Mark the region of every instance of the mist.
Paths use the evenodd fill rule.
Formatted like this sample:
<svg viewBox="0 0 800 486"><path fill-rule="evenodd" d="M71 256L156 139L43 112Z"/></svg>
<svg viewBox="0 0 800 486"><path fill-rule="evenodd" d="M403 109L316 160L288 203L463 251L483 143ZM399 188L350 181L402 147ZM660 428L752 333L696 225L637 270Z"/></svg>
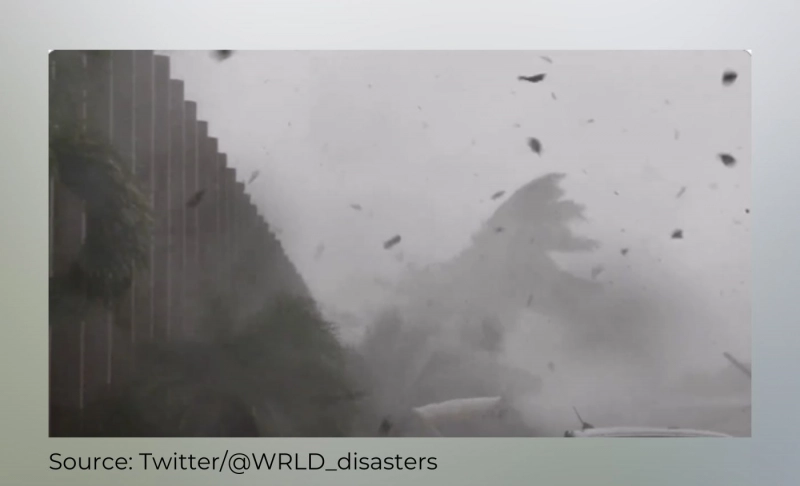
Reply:
<svg viewBox="0 0 800 486"><path fill-rule="evenodd" d="M579 426L572 407L595 426L642 425L706 428L736 435L750 436L750 383L723 358L723 351L750 362L750 58L746 52L236 52L223 61L204 52L169 51L173 76L185 80L186 96L198 102L198 116L210 121L210 131L239 174L260 174L246 187L326 319L336 324L338 338L356 356L355 374L367 397L355 434L372 434L381 419L427 403L457 398L502 395L516 403L520 421L495 434L510 435L524 423L535 435L557 436ZM724 85L720 78L727 69L739 73L735 85ZM517 78L541 73L547 76L534 84ZM735 166L722 164L719 153L733 154ZM383 243L396 235L402 238L389 249Z"/></svg>

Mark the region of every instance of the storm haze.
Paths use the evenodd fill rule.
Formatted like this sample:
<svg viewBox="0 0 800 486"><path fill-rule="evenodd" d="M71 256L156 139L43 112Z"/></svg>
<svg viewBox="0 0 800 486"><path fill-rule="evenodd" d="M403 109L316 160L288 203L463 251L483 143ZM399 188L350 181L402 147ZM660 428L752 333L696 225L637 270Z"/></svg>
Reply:
<svg viewBox="0 0 800 486"><path fill-rule="evenodd" d="M479 395L505 394L520 402L527 422L553 436L576 425L572 405L592 424L706 427L749 436L749 380L722 357L725 351L750 363L750 56L745 52L468 52L297 52L237 51L222 61L205 51L168 51L173 76L185 80L186 97L198 101L198 118L211 120L210 132L242 179L252 179L246 188L325 315L338 326L340 338L360 355L375 417L435 401ZM721 76L727 69L739 73L735 83L723 84ZM518 77L547 73L535 84ZM724 163L719 154L730 154L736 163ZM702 410L717 406L714 420Z"/></svg>

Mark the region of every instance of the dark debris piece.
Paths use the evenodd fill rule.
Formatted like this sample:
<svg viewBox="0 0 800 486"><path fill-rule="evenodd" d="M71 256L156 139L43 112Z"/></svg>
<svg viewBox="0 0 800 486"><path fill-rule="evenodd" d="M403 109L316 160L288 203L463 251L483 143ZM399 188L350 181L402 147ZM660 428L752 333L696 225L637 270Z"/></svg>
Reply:
<svg viewBox="0 0 800 486"><path fill-rule="evenodd" d="M531 304L533 300L533 295L531 294L528 299L527 302L526 306L529 307Z"/></svg>
<svg viewBox="0 0 800 486"><path fill-rule="evenodd" d="M357 211L361 211L362 209L361 205L357 204L351 204L350 207L355 210Z"/></svg>
<svg viewBox="0 0 800 486"><path fill-rule="evenodd" d="M204 196L206 191L205 189L201 189L194 194L188 201L187 199L186 206L189 208L194 208L198 206L202 200Z"/></svg>
<svg viewBox="0 0 800 486"><path fill-rule="evenodd" d="M591 278L594 279L598 277L603 271L604 269L602 265L597 265L591 269Z"/></svg>
<svg viewBox="0 0 800 486"><path fill-rule="evenodd" d="M504 228L502 227L496 227L495 230L496 233L502 233L504 230Z"/></svg>
<svg viewBox="0 0 800 486"><path fill-rule="evenodd" d="M622 250L621 248L620 254L624 256L628 254L629 250L628 248L623 248Z"/></svg>
<svg viewBox="0 0 800 486"><path fill-rule="evenodd" d="M687 188L684 185L679 191L676 196L676 198L680 198L686 191Z"/></svg>
<svg viewBox="0 0 800 486"><path fill-rule="evenodd" d="M723 85L727 86L731 85L736 81L738 77L737 73L731 70L728 70L723 73L722 80Z"/></svg>
<svg viewBox="0 0 800 486"><path fill-rule="evenodd" d="M735 165L736 164L736 160L732 155L725 153L721 153L717 155L719 158L726 167L731 167Z"/></svg>
<svg viewBox="0 0 800 486"><path fill-rule="evenodd" d="M213 51L214 55L219 61L223 61L229 58L230 58L234 51L232 50L215 50L217 51Z"/></svg>
<svg viewBox="0 0 800 486"><path fill-rule="evenodd" d="M540 141L537 139L532 137L528 139L528 145L531 150L537 154L541 155L542 149L542 145Z"/></svg>
<svg viewBox="0 0 800 486"><path fill-rule="evenodd" d="M494 200L498 199L504 195L505 193L505 191L498 191L491 196L491 199Z"/></svg>
<svg viewBox="0 0 800 486"><path fill-rule="evenodd" d="M384 249L389 249L400 243L401 239L401 235L397 235L387 240L383 245Z"/></svg>
<svg viewBox="0 0 800 486"><path fill-rule="evenodd" d="M518 80L520 81L524 81L532 83L538 83L544 80L546 76L546 74L542 73L543 74L539 74L531 76L518 76Z"/></svg>
<svg viewBox="0 0 800 486"><path fill-rule="evenodd" d="M391 431L392 427L392 423L391 422L388 418L384 418L381 422L379 427L378 434L380 436L384 437L388 436Z"/></svg>
<svg viewBox="0 0 800 486"><path fill-rule="evenodd" d="M748 208L746 208L745 211L746 214L750 214L750 209Z"/></svg>
<svg viewBox="0 0 800 486"><path fill-rule="evenodd" d="M249 180L248 179L248 184L252 183L255 179L257 179L260 174L260 171L257 170L253 172Z"/></svg>
<svg viewBox="0 0 800 486"><path fill-rule="evenodd" d="M551 360L547 365L550 372L554 372L555 370L555 365Z"/></svg>
<svg viewBox="0 0 800 486"><path fill-rule="evenodd" d="M551 64L553 63L552 59L547 56L540 56L540 58L546 62Z"/></svg>
<svg viewBox="0 0 800 486"><path fill-rule="evenodd" d="M672 232L671 237L673 239L683 239L683 232L681 229L677 229Z"/></svg>

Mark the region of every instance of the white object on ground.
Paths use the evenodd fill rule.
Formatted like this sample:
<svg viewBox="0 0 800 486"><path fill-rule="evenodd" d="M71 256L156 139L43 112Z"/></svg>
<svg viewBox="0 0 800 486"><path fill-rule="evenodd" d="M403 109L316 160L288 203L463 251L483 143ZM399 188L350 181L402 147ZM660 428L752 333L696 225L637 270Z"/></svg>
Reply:
<svg viewBox="0 0 800 486"><path fill-rule="evenodd" d="M700 430L690 429L653 428L643 427L610 427L606 428L597 428L582 430L575 430L567 431L564 437L583 438L601 438L622 437L631 438L660 437L671 438L690 437L723 438L732 436L716 432Z"/></svg>
<svg viewBox="0 0 800 486"><path fill-rule="evenodd" d="M450 422L467 421L487 418L492 415L502 413L501 409L502 397L476 397L474 398L456 399L430 404L412 409L412 413L417 417L432 431L441 436L436 426L437 423Z"/></svg>

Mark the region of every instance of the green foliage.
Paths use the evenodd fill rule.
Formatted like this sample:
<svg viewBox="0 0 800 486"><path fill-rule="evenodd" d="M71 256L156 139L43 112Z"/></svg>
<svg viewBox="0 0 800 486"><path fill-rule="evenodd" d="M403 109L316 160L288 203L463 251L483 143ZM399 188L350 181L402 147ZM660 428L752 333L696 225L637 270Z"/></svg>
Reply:
<svg viewBox="0 0 800 486"><path fill-rule="evenodd" d="M321 317L310 300L284 296L264 306L261 311L247 319L240 333L214 333L193 341L173 342L146 346L137 360L140 372L136 384L128 390L127 404L138 412L141 431L157 431L160 436L342 436L348 434L358 398L347 370L347 357L335 336L332 326ZM208 329L234 328L231 318L222 317L224 307L217 303L215 312L206 315L211 319L225 319L225 323L211 324ZM247 425L250 419L257 430Z"/></svg>
<svg viewBox="0 0 800 486"><path fill-rule="evenodd" d="M84 58L80 51L60 51L53 55L53 76L50 93L50 119L49 160L51 176L84 202L86 221L86 233L84 243L76 262L66 274L55 276L51 284L51 291L56 298L67 293L90 301L98 300L108 305L123 294L130 286L135 267L145 267L148 263L152 224L150 200L137 186L129 164L112 146L105 135L87 132L81 119L84 88L88 85L83 62ZM107 56L104 51L91 51L87 56Z"/></svg>

